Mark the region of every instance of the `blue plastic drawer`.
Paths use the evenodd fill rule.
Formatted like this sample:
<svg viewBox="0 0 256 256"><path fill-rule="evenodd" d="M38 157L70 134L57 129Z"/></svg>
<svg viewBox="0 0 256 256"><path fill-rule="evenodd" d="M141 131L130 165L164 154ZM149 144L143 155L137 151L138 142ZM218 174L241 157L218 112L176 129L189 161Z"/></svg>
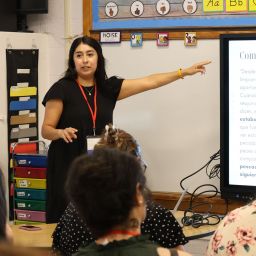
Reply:
<svg viewBox="0 0 256 256"><path fill-rule="evenodd" d="M46 190L40 189L31 189L15 188L15 197L18 198L23 199L40 200L46 200Z"/></svg>
<svg viewBox="0 0 256 256"><path fill-rule="evenodd" d="M42 155L24 154L16 154L15 156L14 154L14 159L17 166L23 166L40 167L47 167L47 157L46 155Z"/></svg>

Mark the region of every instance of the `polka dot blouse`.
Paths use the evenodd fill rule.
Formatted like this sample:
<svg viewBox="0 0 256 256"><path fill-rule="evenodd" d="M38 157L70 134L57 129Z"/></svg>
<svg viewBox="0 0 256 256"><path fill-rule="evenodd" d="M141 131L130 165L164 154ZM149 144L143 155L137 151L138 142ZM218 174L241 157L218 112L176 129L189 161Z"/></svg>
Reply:
<svg viewBox="0 0 256 256"><path fill-rule="evenodd" d="M86 246L94 240L93 236L83 220L79 216L77 211L74 206L70 203L65 211L58 224L52 236L53 240L52 248L53 254L57 255L59 253L62 255L68 256L78 251L78 248L82 245ZM147 206L147 216L144 222L141 227L141 231L143 235L148 235L150 240L164 247L169 248L173 248L179 245L185 245L188 241L184 235L180 226L170 211L163 207L159 205L151 203L151 204Z"/></svg>

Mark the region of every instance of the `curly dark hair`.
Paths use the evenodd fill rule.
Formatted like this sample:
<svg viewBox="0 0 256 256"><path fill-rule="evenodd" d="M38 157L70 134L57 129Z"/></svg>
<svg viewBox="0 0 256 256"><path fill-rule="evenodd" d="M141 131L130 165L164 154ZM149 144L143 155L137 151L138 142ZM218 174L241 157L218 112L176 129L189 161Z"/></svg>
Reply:
<svg viewBox="0 0 256 256"><path fill-rule="evenodd" d="M121 225L125 228L129 227L129 214L133 207L137 205L136 200L136 188L138 184L146 202L147 195L146 179L140 165L139 161L129 153L112 148L99 148L94 150L93 155L82 155L75 160L71 166L66 185L68 193L72 202L73 202L82 218L85 220L93 235L97 238L104 236L117 225Z"/></svg>
<svg viewBox="0 0 256 256"><path fill-rule="evenodd" d="M94 49L97 52L98 58L97 68L95 74L95 79L97 84L101 87L103 83L107 78L107 76L105 68L105 59L103 55L102 48L98 41L92 38L87 36L82 36L84 37L79 37L75 39L72 43L69 51L68 68L65 73L64 78L73 79L77 79L77 72L75 68L74 58L74 54L76 49L80 44L84 44L88 45Z"/></svg>
<svg viewBox="0 0 256 256"><path fill-rule="evenodd" d="M97 148L109 147L114 148L120 149L119 150L127 152L139 158L141 158L141 152L139 144L137 142L133 136L127 132L121 129L117 128L116 128L111 124L107 124L109 125L106 125L104 130L99 141L95 146L95 150Z"/></svg>

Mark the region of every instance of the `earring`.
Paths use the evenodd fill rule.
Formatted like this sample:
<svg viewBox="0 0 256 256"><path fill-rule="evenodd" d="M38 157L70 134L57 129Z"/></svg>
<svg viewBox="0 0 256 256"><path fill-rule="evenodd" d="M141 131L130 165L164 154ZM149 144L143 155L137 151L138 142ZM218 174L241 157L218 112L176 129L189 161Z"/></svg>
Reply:
<svg viewBox="0 0 256 256"><path fill-rule="evenodd" d="M130 219L130 225L128 225L132 228L138 228L140 225L140 221L138 219L134 218Z"/></svg>

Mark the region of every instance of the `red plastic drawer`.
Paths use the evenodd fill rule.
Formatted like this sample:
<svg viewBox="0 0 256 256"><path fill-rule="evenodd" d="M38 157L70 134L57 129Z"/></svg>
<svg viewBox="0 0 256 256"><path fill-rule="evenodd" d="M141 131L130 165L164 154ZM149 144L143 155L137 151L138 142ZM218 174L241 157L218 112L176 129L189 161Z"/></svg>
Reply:
<svg viewBox="0 0 256 256"><path fill-rule="evenodd" d="M14 152L15 154L20 153L35 153L36 155L37 151L37 144L35 143L18 144L16 145L13 142L10 146L10 153L13 153L13 146L15 145L14 149Z"/></svg>
<svg viewBox="0 0 256 256"><path fill-rule="evenodd" d="M46 179L46 168L40 168L22 167L14 167L14 176L16 177L29 178Z"/></svg>

